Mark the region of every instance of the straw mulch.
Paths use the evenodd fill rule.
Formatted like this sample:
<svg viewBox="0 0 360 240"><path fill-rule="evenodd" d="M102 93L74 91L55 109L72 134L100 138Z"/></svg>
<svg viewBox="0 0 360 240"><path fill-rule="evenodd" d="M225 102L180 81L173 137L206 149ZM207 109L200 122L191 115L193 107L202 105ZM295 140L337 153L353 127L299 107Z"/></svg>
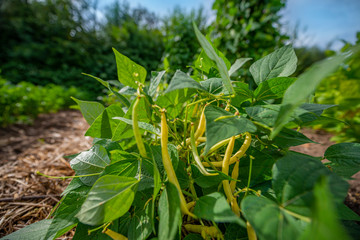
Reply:
<svg viewBox="0 0 360 240"><path fill-rule="evenodd" d="M70 176L74 174L68 162L64 157L87 149L91 147L92 138L83 137L88 125L79 112L75 111L63 111L58 113L42 115L36 120L33 126L22 126L18 125L12 126L6 129L0 129L0 237L8 234L34 222L41 220L47 217L52 209L60 199L60 195L70 181L68 180L52 179L37 175L36 171L53 176Z"/></svg>

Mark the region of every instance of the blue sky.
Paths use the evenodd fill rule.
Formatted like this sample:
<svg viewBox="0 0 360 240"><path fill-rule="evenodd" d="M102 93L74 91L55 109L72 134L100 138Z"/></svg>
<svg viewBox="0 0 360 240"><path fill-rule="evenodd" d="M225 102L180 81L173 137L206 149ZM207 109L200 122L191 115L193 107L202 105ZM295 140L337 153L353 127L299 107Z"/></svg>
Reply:
<svg viewBox="0 0 360 240"><path fill-rule="evenodd" d="M316 45L325 48L329 42L333 42L331 46L334 49L338 49L343 45L338 39L344 39L351 42L355 42L356 31L360 31L360 0L287 0L286 7L281 13L285 31L294 29L295 25L299 24L298 41L295 45L308 45L306 46ZM205 8L205 12L210 16L215 16L211 9L213 0L128 0L131 6L136 6L141 5L162 16L168 13L177 5L188 10L202 6ZM99 0L100 7L106 6L115 0Z"/></svg>

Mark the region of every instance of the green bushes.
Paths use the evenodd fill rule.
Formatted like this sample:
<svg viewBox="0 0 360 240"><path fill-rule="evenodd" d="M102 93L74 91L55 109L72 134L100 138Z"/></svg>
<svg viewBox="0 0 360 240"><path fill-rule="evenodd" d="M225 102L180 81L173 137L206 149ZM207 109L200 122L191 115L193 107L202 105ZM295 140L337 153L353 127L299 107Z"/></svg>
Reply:
<svg viewBox="0 0 360 240"><path fill-rule="evenodd" d="M116 67L113 63L114 59L110 47L114 47L131 56L142 65L150 69L156 69L160 63L164 48L160 30L156 26L158 19L147 10L140 7L131 8L126 4L114 3L105 14L106 22L99 22L94 15L93 7L88 0L51 0L45 1L5 0L0 2L0 64L3 76L14 84L24 81L30 82L36 85L45 85L50 83L67 87L75 86L89 93L95 98L103 93L91 79L81 75L82 72L90 72L104 79L116 79Z"/></svg>
<svg viewBox="0 0 360 240"><path fill-rule="evenodd" d="M14 123L31 123L36 116L41 113L46 113L55 112L74 104L74 103L69 96L84 97L84 94L74 87L67 89L63 87L50 84L42 87L40 86L36 86L30 83L24 82L14 85L0 78L0 126L4 127L5 126Z"/></svg>
<svg viewBox="0 0 360 240"><path fill-rule="evenodd" d="M324 80L318 89L315 94L315 102L322 104L334 104L338 106L330 109L325 112L325 115L329 117L341 120L343 122L336 121L326 122L317 126L335 134L336 136L332 140L339 142L360 142L360 55L358 52L354 57L341 66L335 73L325 79ZM348 50L352 45L348 43L343 47L342 51ZM360 43L360 31L357 34L357 43Z"/></svg>

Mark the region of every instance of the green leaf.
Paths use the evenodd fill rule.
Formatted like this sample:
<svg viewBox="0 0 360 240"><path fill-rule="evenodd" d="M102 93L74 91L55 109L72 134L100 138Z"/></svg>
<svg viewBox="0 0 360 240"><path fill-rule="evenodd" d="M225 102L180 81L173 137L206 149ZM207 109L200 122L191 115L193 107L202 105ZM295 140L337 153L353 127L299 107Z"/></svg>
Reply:
<svg viewBox="0 0 360 240"><path fill-rule="evenodd" d="M118 127L120 123L119 121L113 120L113 118L118 117L120 117L124 115L124 113L121 107L116 105L112 105L108 107L95 119L95 120L85 134L85 136L90 136L96 138L103 138L112 139L113 133L114 132L115 132Z"/></svg>
<svg viewBox="0 0 360 240"><path fill-rule="evenodd" d="M295 130L291 129L283 128L280 132L273 140L276 145L280 148L287 148L291 146L296 146L301 145L307 143L316 143L310 139L303 134Z"/></svg>
<svg viewBox="0 0 360 240"><path fill-rule="evenodd" d="M319 182L315 185L314 192L315 202L312 213L313 218L308 230L302 235L301 240L313 239L322 240L337 240L339 239L350 240L350 238L342 226L338 218L334 202L333 203L331 193L329 190L327 178L322 177Z"/></svg>
<svg viewBox="0 0 360 240"><path fill-rule="evenodd" d="M120 161L138 161L139 159L139 155L130 152L124 151L120 149L115 149L110 152L111 156L111 164L113 164Z"/></svg>
<svg viewBox="0 0 360 240"><path fill-rule="evenodd" d="M147 205L145 209L142 209L142 210L135 213L135 214L131 219L131 220L128 231L128 238L131 240L140 240L147 239L148 237L151 233L152 226L151 225L151 220L149 214L150 209L150 205Z"/></svg>
<svg viewBox="0 0 360 240"><path fill-rule="evenodd" d="M73 100L79 105L81 113L90 126L95 120L104 110L105 109L102 104L98 103L99 102L83 101L72 97Z"/></svg>
<svg viewBox="0 0 360 240"><path fill-rule="evenodd" d="M347 55L343 54L337 56L326 59L320 62L313 65L309 70L302 74L300 76L286 91L283 98L282 105L278 118L276 119L276 123L270 137L273 138L279 133L281 129L286 123L293 112L297 107L306 101L315 90L321 81L323 79L332 72L346 59Z"/></svg>
<svg viewBox="0 0 360 240"><path fill-rule="evenodd" d="M159 85L162 78L166 71L155 72L153 71L152 70L151 75L150 83L148 91L149 96L154 97L157 92L157 89Z"/></svg>
<svg viewBox="0 0 360 240"><path fill-rule="evenodd" d="M246 240L248 235L247 236L247 231L245 227L241 227L237 224L232 223L227 226L225 231L224 238L226 240Z"/></svg>
<svg viewBox="0 0 360 240"><path fill-rule="evenodd" d="M178 116L182 111L185 106L186 101L195 93L194 89L180 89L176 90L160 96L157 98L156 103L158 105L162 108L164 108L167 110L167 114L168 118L174 118Z"/></svg>
<svg viewBox="0 0 360 240"><path fill-rule="evenodd" d="M151 226L154 233L156 233L155 226L155 212L157 195L159 194L161 187L162 186L160 173L157 165L155 157L152 157L153 170L153 174L154 184L152 198L151 211L150 216Z"/></svg>
<svg viewBox="0 0 360 240"><path fill-rule="evenodd" d="M95 182L79 212L76 216L82 223L95 226L98 225L115 220L125 214L129 209L133 201L137 187L138 179L120 176L108 175L100 178Z"/></svg>
<svg viewBox="0 0 360 240"><path fill-rule="evenodd" d="M102 232L102 228L99 229L94 231L94 228L95 227L87 225L80 223L78 223L75 234L73 238L73 240L114 240L106 234ZM108 227L110 229L126 236L128 228L130 221L130 216L126 213L124 216L120 218L113 221ZM89 230L93 230L90 234ZM126 231L123 230L125 227Z"/></svg>
<svg viewBox="0 0 360 240"><path fill-rule="evenodd" d="M217 186L222 183L223 180L231 180L231 177L219 171L217 171L209 170L210 173L218 173L218 175L210 176L206 176L202 174L197 166L192 164L191 167L192 172L193 176L192 177L196 184L200 186L202 188L207 188L215 186Z"/></svg>
<svg viewBox="0 0 360 240"><path fill-rule="evenodd" d="M169 181L160 197L158 208L159 216L160 220L159 223L159 227L158 240L170 240L174 239L177 232L181 223L181 219L180 200L178 191L176 187L172 184Z"/></svg>
<svg viewBox="0 0 360 240"><path fill-rule="evenodd" d="M206 73L208 76L211 75L211 71L215 69L216 68L216 64L213 60L208 57L204 50L201 50L201 51L198 57L194 63L195 67L198 71ZM231 64L228 59L224 56L224 54L214 47L209 38L207 38L212 47L215 51L218 56L223 60L228 70L229 69L231 68ZM216 72L218 72L217 69Z"/></svg>
<svg viewBox="0 0 360 240"><path fill-rule="evenodd" d="M323 112L324 110L337 106L337 105L318 104L311 103L304 103L299 107L305 110L313 113L320 116Z"/></svg>
<svg viewBox="0 0 360 240"><path fill-rule="evenodd" d="M281 48L268 55L252 64L249 69L253 77L256 84L258 85L266 80L278 77L287 77L294 73L296 69L297 63L297 58L294 50L290 44Z"/></svg>
<svg viewBox="0 0 360 240"><path fill-rule="evenodd" d="M43 240L47 239L46 236L48 230L51 224L52 220L53 219L46 219L42 220L27 226L8 235L0 239L3 240L30 240L28 239L35 240Z"/></svg>
<svg viewBox="0 0 360 240"><path fill-rule="evenodd" d="M258 88L255 90L254 95L257 101L263 100L274 99L282 98L286 90L296 79L297 78L281 77L276 77L278 78L273 78L263 82L259 84Z"/></svg>
<svg viewBox="0 0 360 240"><path fill-rule="evenodd" d="M118 78L121 83L132 88L136 89L139 87L136 83L136 81L140 83L144 83L145 81L147 72L146 71L143 67L137 64L131 60L127 57L118 52L117 50L113 48L115 55L117 67Z"/></svg>
<svg viewBox="0 0 360 240"><path fill-rule="evenodd" d="M122 121L121 121L114 119L112 120L115 121L119 123L112 134L112 141L119 141L123 139L130 138L134 136L132 127L128 124ZM138 120L141 122L149 122L149 116L151 116L150 109L148 105L148 102L145 101L145 98L141 98L138 107ZM130 108L129 109L124 116L124 118L128 119L132 119L132 112L133 104L135 103L135 99L134 99L131 104Z"/></svg>
<svg viewBox="0 0 360 240"><path fill-rule="evenodd" d="M206 91L205 90L200 84L185 73L179 70L177 70L174 75L168 87L164 93L165 94L175 90L180 89L190 88L197 89L202 91Z"/></svg>
<svg viewBox="0 0 360 240"><path fill-rule="evenodd" d="M220 192L215 192L208 195L200 197L196 202L194 209L194 213L197 217L211 221L220 222L229 222L236 223L245 227L245 223L237 216L235 214L231 209L226 199Z"/></svg>
<svg viewBox="0 0 360 240"><path fill-rule="evenodd" d="M50 225L47 233L45 239L53 239L62 235L74 227L78 222L75 216L79 211L81 206L85 200L86 196L90 189L90 187L86 186L82 186L74 191L67 194L62 201L60 205L56 211L53 220Z"/></svg>
<svg viewBox="0 0 360 240"><path fill-rule="evenodd" d="M105 81L97 77L93 76L89 74L82 73L82 74L90 77L95 79L99 82L104 86L120 100L124 106L129 107L130 105L130 103L128 99L120 94L111 87L109 82L107 81Z"/></svg>
<svg viewBox="0 0 360 240"><path fill-rule="evenodd" d="M217 95L224 92L224 88L223 83L221 78L211 78L200 82L201 86L208 92L212 94Z"/></svg>
<svg viewBox="0 0 360 240"><path fill-rule="evenodd" d="M186 164L182 161L179 161L178 164L177 169L176 167L175 173L178 179L181 189L185 189L189 188L189 182L190 182Z"/></svg>
<svg viewBox="0 0 360 240"><path fill-rule="evenodd" d="M351 178L354 174L360 171L360 143L338 143L340 144L335 144L329 147L325 152L324 157L332 163L328 164L332 167L331 168L334 172L340 176L347 178Z"/></svg>
<svg viewBox="0 0 360 240"><path fill-rule="evenodd" d="M108 155L110 155L112 151L117 150L119 151L122 150L122 149L119 143L114 141L112 141L109 139L103 139L95 138L93 142L93 145L95 145L95 144L103 146L107 151L108 153Z"/></svg>
<svg viewBox="0 0 360 240"><path fill-rule="evenodd" d="M339 219L343 220L347 220L360 221L360 216L343 203L338 203L336 206L337 211L339 218Z"/></svg>
<svg viewBox="0 0 360 240"><path fill-rule="evenodd" d="M278 105L275 104L271 105L259 105L245 108L246 113L253 119L270 127L274 126L279 115L279 113L281 109L281 105ZM310 113L304 109L300 108L297 108L289 117L285 123L292 121L300 124L301 123L309 121L312 121L317 119L316 115Z"/></svg>
<svg viewBox="0 0 360 240"><path fill-rule="evenodd" d="M252 167L251 176L250 187L261 183L272 178L272 174L271 170L276 159L274 158L277 157L266 153L263 149L262 151L250 146L246 153L246 156L240 159L239 168L239 175L237 185L242 188L247 187L248 180L250 171L250 156L254 158L252 161ZM234 152L239 150L238 149L234 150Z"/></svg>
<svg viewBox="0 0 360 240"><path fill-rule="evenodd" d="M231 76L239 69L248 61L252 59L253 58L239 58L241 59L237 59L233 65L231 67L228 72L229 76Z"/></svg>
<svg viewBox="0 0 360 240"><path fill-rule="evenodd" d="M142 122L138 122L138 124L139 128L140 128L153 134L160 136L160 130L156 128L152 125L148 123ZM132 126L133 124L132 120L130 119L125 118L121 117L114 117L113 119L119 120L128 124Z"/></svg>
<svg viewBox="0 0 360 240"><path fill-rule="evenodd" d="M242 211L246 218L250 223L254 229L259 239L273 240L286 239L296 239L301 234L303 230L301 226L303 224L298 220L297 220L280 207L274 202L264 197L248 196L242 201L241 206Z"/></svg>
<svg viewBox="0 0 360 240"><path fill-rule="evenodd" d="M61 196L64 196L73 191L74 191L79 188L83 186L85 186L85 184L78 178L73 178L69 184L66 188L61 194Z"/></svg>
<svg viewBox="0 0 360 240"><path fill-rule="evenodd" d="M241 104L242 103L250 99L250 100L254 97L253 95L253 91L250 90L248 84L240 82L235 82L235 86L236 85L234 88L235 92L235 96L236 97L232 98L232 103L237 106L240 106Z"/></svg>
<svg viewBox="0 0 360 240"><path fill-rule="evenodd" d="M182 240L203 240L202 236L199 234L189 233L191 234L186 235L186 237Z"/></svg>
<svg viewBox="0 0 360 240"><path fill-rule="evenodd" d="M110 160L104 147L100 145L94 145L90 150L81 152L79 155L70 161L70 165L77 175L86 175L100 173L104 170L106 166L110 164ZM99 176L95 175L96 176L91 176L81 177L80 180L85 184L90 186L97 180Z"/></svg>
<svg viewBox="0 0 360 240"><path fill-rule="evenodd" d="M234 115L228 112L223 109L210 105L205 108L206 126L206 134L207 138L205 150L203 154L206 155L210 148L218 142L236 135L246 132L252 132L256 131L255 125L250 121L248 119L236 116L229 118L213 121L220 117L225 116L232 116Z"/></svg>
<svg viewBox="0 0 360 240"><path fill-rule="evenodd" d="M310 216L310 208L313 201L313 190L316 183L321 176L328 176L331 188L330 187L335 203L343 202L344 199L347 193L348 183L340 177L333 173L316 158L295 152L288 152L287 154L276 162L273 168L273 188L280 205L289 210L305 216Z"/></svg>
<svg viewBox="0 0 360 240"><path fill-rule="evenodd" d="M141 179L138 186L138 191L142 191L146 189L153 188L154 186L154 167L152 159L144 158L142 159L141 170Z"/></svg>
<svg viewBox="0 0 360 240"><path fill-rule="evenodd" d="M201 46L204 50L208 57L215 62L220 74L223 81L224 85L230 94L233 94L234 92L228 72L227 66L222 58L220 58L210 43L206 38L199 30L196 25L194 21L193 23L194 31Z"/></svg>
<svg viewBox="0 0 360 240"><path fill-rule="evenodd" d="M135 177L138 171L138 163L139 165L138 159L128 159L124 160L121 160L111 164L107 166L101 175L101 176L106 175L112 175L128 177Z"/></svg>

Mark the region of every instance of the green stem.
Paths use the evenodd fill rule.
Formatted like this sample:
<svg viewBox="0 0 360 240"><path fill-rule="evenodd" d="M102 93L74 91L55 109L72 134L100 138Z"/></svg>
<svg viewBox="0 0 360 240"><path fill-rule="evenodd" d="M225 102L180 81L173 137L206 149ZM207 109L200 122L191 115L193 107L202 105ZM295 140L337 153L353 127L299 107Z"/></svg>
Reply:
<svg viewBox="0 0 360 240"><path fill-rule="evenodd" d="M250 160L249 173L248 181L246 191L244 197L244 199L247 195L250 184L252 172L252 161L254 157L253 156L249 156Z"/></svg>
<svg viewBox="0 0 360 240"><path fill-rule="evenodd" d="M109 222L105 223L102 225L93 229L89 230L88 231L89 236L92 232L93 232L98 230L102 228L106 229L111 223L112 222Z"/></svg>
<svg viewBox="0 0 360 240"><path fill-rule="evenodd" d="M67 176L59 176L61 177L54 176L50 176L42 173L38 171L36 171L36 174L42 176L52 179L63 179L63 180L65 179L78 178L92 176L100 175L102 173L96 173L84 175Z"/></svg>

